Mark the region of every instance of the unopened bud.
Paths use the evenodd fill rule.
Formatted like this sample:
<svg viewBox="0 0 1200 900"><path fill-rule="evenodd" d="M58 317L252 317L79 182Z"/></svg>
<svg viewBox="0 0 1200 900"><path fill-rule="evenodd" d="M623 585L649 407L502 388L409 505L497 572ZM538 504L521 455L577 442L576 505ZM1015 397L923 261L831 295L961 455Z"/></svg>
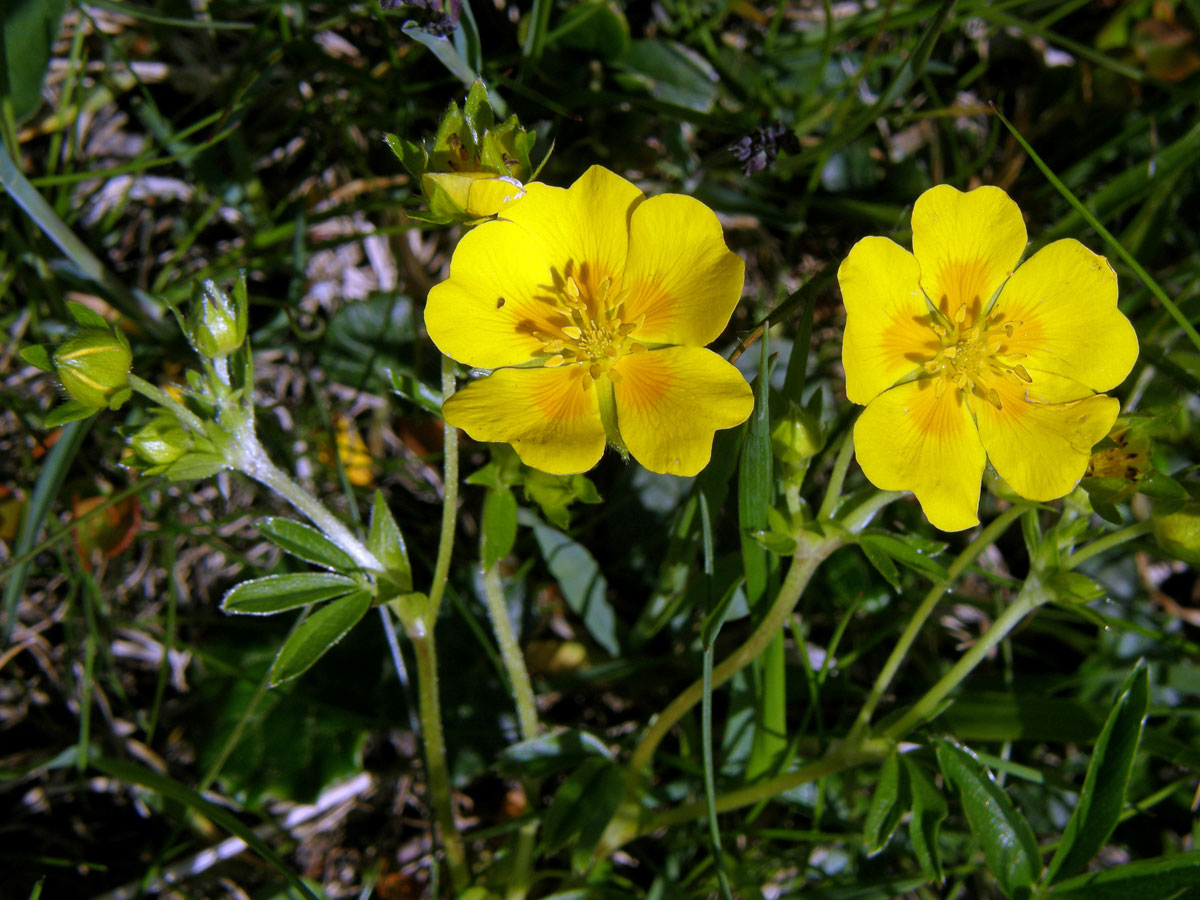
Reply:
<svg viewBox="0 0 1200 900"><path fill-rule="evenodd" d="M1200 502L1190 501L1174 512L1164 515L1155 515L1153 519L1153 530L1160 547L1165 551L1181 561L1194 564L1200 564Z"/></svg>
<svg viewBox="0 0 1200 900"><path fill-rule="evenodd" d="M101 328L86 328L79 331L57 348L53 357L59 380L70 397L82 405L98 409L106 407L117 408L130 396L129 379L132 357L128 342L120 332Z"/></svg>
<svg viewBox="0 0 1200 900"><path fill-rule="evenodd" d="M818 420L806 410L794 405L786 415L777 422L771 433L771 443L776 458L783 462L796 465L817 454L824 447L824 439Z"/></svg>
<svg viewBox="0 0 1200 900"><path fill-rule="evenodd" d="M211 281L206 281L202 295L194 299L189 318L189 334L191 342L198 352L210 358L223 358L237 350L245 340L247 325L247 311L244 304L236 303Z"/></svg>
<svg viewBox="0 0 1200 900"><path fill-rule="evenodd" d="M139 458L152 466L164 466L176 461L190 449L192 442L188 434L172 416L160 416L150 422L130 437L129 443Z"/></svg>
<svg viewBox="0 0 1200 900"><path fill-rule="evenodd" d="M493 216L512 203L524 196L525 192L523 185L514 178L487 172L462 172L458 173L428 173L422 176L422 188L430 211L436 217L461 223L473 222Z"/></svg>

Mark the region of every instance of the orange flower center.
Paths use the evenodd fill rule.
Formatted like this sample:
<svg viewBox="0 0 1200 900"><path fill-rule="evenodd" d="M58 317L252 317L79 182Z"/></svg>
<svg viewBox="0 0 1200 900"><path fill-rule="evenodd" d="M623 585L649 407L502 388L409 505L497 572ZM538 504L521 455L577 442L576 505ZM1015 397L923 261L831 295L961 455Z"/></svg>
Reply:
<svg viewBox="0 0 1200 900"><path fill-rule="evenodd" d="M606 277L599 281L594 290L583 289L573 276L568 275L562 285L548 301L556 308L550 317L551 331L534 331L534 335L541 343L541 351L547 355L543 365L550 367L577 365L585 367L583 381L585 388L605 375L614 383L620 382L620 375L613 367L622 356L647 351L645 345L631 339L630 335L641 326L641 317L634 321L624 321L624 302L610 303L611 279Z"/></svg>
<svg viewBox="0 0 1200 900"><path fill-rule="evenodd" d="M1000 409L1001 399L996 389L990 386L994 379L1001 378L1017 384L1030 384L1033 380L1025 368L1016 361L1025 358L1026 354L1010 352L1006 342L1022 322L1009 320L1000 312L979 316L971 316L967 304L961 304L951 319L938 314L930 326L937 337L939 346L934 355L923 364L925 370L939 377L935 390L939 398L950 386L974 395Z"/></svg>

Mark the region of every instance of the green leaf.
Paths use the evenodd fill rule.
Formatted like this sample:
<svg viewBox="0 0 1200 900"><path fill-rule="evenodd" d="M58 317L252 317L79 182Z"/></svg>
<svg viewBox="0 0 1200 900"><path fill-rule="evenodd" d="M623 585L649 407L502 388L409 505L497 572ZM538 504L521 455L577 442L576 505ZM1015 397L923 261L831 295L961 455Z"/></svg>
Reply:
<svg viewBox="0 0 1200 900"><path fill-rule="evenodd" d="M610 0L585 0L565 12L549 37L550 42L594 56L605 62L618 60L628 51L630 43L630 29L627 20L620 8Z"/></svg>
<svg viewBox="0 0 1200 900"><path fill-rule="evenodd" d="M509 746L500 753L497 764L501 772L509 775L541 778L558 771L578 765L591 758L612 759L612 753L604 742L586 731L570 729L544 735Z"/></svg>
<svg viewBox="0 0 1200 900"><path fill-rule="evenodd" d="M1125 793L1141 738L1149 701L1148 669L1140 661L1124 685L1097 741L1077 803L1046 873L1045 884L1051 884L1080 870L1110 837L1124 807Z"/></svg>
<svg viewBox="0 0 1200 900"><path fill-rule="evenodd" d="M342 596L358 589L359 585L354 580L339 574L316 572L272 575L244 582L227 592L222 601L221 608L225 613L267 615Z"/></svg>
<svg viewBox="0 0 1200 900"><path fill-rule="evenodd" d="M321 344L319 362L333 378L345 384L375 392L383 392L394 383L388 376L412 377L410 346L413 340L413 323L410 300L401 296L378 294L360 302L345 304L331 319Z"/></svg>
<svg viewBox="0 0 1200 900"><path fill-rule="evenodd" d="M948 807L941 793L919 765L906 754L901 756L901 763L907 769L912 799L912 813L909 823L910 840L919 863L927 878L940 884L945 880L938 847L938 835L942 823L948 815Z"/></svg>
<svg viewBox="0 0 1200 900"><path fill-rule="evenodd" d="M428 48L450 73L456 77L465 85L471 85L478 76L452 43L444 37L437 36L413 23L408 23L401 29L405 35Z"/></svg>
<svg viewBox="0 0 1200 900"><path fill-rule="evenodd" d="M386 133L384 137L385 142L413 178L419 180L426 170L428 163L428 155L422 146L392 133Z"/></svg>
<svg viewBox="0 0 1200 900"><path fill-rule="evenodd" d="M228 467L224 457L216 454L206 453L188 453L168 466L163 474L172 481L198 480L210 477Z"/></svg>
<svg viewBox="0 0 1200 900"><path fill-rule="evenodd" d="M95 328L107 331L111 330L109 322L89 307L76 301L67 301L67 307L68 311L77 324L83 328Z"/></svg>
<svg viewBox="0 0 1200 900"><path fill-rule="evenodd" d="M885 849L900 821L909 808L912 798L909 782L909 770L901 765L899 754L893 753L883 764L865 820L862 839L864 852L869 856L873 856Z"/></svg>
<svg viewBox="0 0 1200 900"><path fill-rule="evenodd" d="M440 393L434 390L422 382L413 375L392 369L387 372L390 389L399 396L411 402L423 410L435 416L440 417L442 399Z"/></svg>
<svg viewBox="0 0 1200 900"><path fill-rule="evenodd" d="M898 569L888 554L869 539L864 538L859 545L870 564L882 575L895 590L900 591L901 587Z"/></svg>
<svg viewBox="0 0 1200 900"><path fill-rule="evenodd" d="M546 564L558 582L569 607L580 617L592 638L611 655L618 656L620 651L616 633L616 616L607 597L608 584L595 559L584 547L560 532L538 522L533 527L534 534Z"/></svg>
<svg viewBox="0 0 1200 900"><path fill-rule="evenodd" d="M68 400L49 412L44 419L43 427L47 429L55 428L66 424L88 418L99 411L99 408L87 405L74 400Z"/></svg>
<svg viewBox="0 0 1200 900"><path fill-rule="evenodd" d="M310 615L292 634L284 644L275 660L270 673L270 682L273 687L300 675L314 664L356 624L361 620L371 606L371 597L363 590L331 602Z"/></svg>
<svg viewBox="0 0 1200 900"><path fill-rule="evenodd" d="M555 475L527 468L523 472L523 490L526 497L539 505L543 514L557 527L564 530L570 526L570 508L574 503L597 504L601 502L601 498L594 484L586 475L576 474L567 476Z"/></svg>
<svg viewBox="0 0 1200 900"><path fill-rule="evenodd" d="M621 62L628 74L623 80L645 89L654 99L701 113L707 113L712 109L717 93L717 73L701 55L677 42L649 39L634 41Z"/></svg>
<svg viewBox="0 0 1200 900"><path fill-rule="evenodd" d="M1047 900L1169 900L1192 897L1191 888L1200 887L1200 850L1146 860L1141 860L1101 871L1084 874L1062 882L1045 894Z"/></svg>
<svg viewBox="0 0 1200 900"><path fill-rule="evenodd" d="M383 565L390 580L399 591L404 592L410 591L412 587L412 578L411 567L403 535L393 517L381 491L377 490L374 495L367 542L368 549Z"/></svg>
<svg viewBox="0 0 1200 900"><path fill-rule="evenodd" d="M563 782L546 812L543 822L543 836L547 853L554 853L574 842L573 861L578 868L579 859L587 857L620 803L624 792L625 779L621 769L607 758L592 757L588 759Z"/></svg>
<svg viewBox="0 0 1200 900"><path fill-rule="evenodd" d="M44 371L53 372L55 371L53 360L47 347L43 345L30 345L20 350L19 354L26 363Z"/></svg>
<svg viewBox="0 0 1200 900"><path fill-rule="evenodd" d="M66 0L6 0L0 11L0 38L0 90L11 99L13 116L18 124L36 111L39 102L43 77L50 58L51 48L59 30L59 24L66 6Z"/></svg>
<svg viewBox="0 0 1200 900"><path fill-rule="evenodd" d="M872 530L863 533L860 542L866 550L866 545L896 561L935 580L944 580L947 576L946 569L932 558L944 550L947 545L941 542L932 541L917 535L899 535Z"/></svg>
<svg viewBox="0 0 1200 900"><path fill-rule="evenodd" d="M1013 900L1029 897L1041 871L1040 852L1034 835L1028 823L984 766L964 747L940 739L936 744L936 753L939 765L948 783L956 789L974 838L983 850L986 863L1005 896Z"/></svg>
<svg viewBox="0 0 1200 900"><path fill-rule="evenodd" d="M359 568L352 557L311 526L290 519L279 517L267 517L257 521L256 526L263 536L287 553L310 563L336 571L349 572Z"/></svg>
<svg viewBox="0 0 1200 900"><path fill-rule="evenodd" d="M482 561L485 569L489 569L510 552L515 542L517 527L517 502L513 492L509 487L501 486L487 490L482 515Z"/></svg>

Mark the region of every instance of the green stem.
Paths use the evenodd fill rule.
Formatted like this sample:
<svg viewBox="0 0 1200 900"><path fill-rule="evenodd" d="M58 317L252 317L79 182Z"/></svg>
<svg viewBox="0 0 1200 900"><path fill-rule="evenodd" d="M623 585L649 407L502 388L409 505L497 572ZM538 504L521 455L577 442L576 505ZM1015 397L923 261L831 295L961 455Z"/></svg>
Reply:
<svg viewBox="0 0 1200 900"><path fill-rule="evenodd" d="M167 392L136 375L130 374L129 379L130 388L153 402L167 409L184 425L190 430L201 435L206 434L206 426L204 421L172 397Z"/></svg>
<svg viewBox="0 0 1200 900"><path fill-rule="evenodd" d="M438 825L454 891L458 894L469 885L470 877L465 848L454 821L438 692L437 658L432 627L425 635L417 636L410 632L418 669L419 709L426 760L427 780L435 819Z"/></svg>
<svg viewBox="0 0 1200 900"><path fill-rule="evenodd" d="M853 452L853 428L851 427L844 438L832 471L826 493L817 515L817 520L831 519L840 496Z"/></svg>
<svg viewBox="0 0 1200 900"><path fill-rule="evenodd" d="M446 587L456 531L459 481L458 429L443 421L444 448L443 473L443 501L441 530L435 567L429 594L430 604L430 622L435 621ZM443 355L441 369L443 406L455 392L456 387L453 361Z"/></svg>
<svg viewBox="0 0 1200 900"><path fill-rule="evenodd" d="M714 804L716 812L725 812L768 800L788 790L863 763L881 760L894 750L892 744L880 741L872 741L856 747L843 744L820 759L784 774L717 797ZM706 803L692 803L657 814L641 829L643 833L687 822L705 815Z"/></svg>
<svg viewBox="0 0 1200 900"><path fill-rule="evenodd" d="M376 557L350 530L346 525L318 500L273 463L255 435L251 419L238 422L231 428L232 444L229 461L230 465L263 485L284 499L310 520L329 539L349 555L361 569L370 572L383 572L383 567Z"/></svg>
<svg viewBox="0 0 1200 900"><path fill-rule="evenodd" d="M963 572L985 548L994 542L1027 507L1017 504L1003 513L985 527L979 534L948 567L946 577L932 587L913 614L880 672L849 733L845 743L855 745L865 732L871 717L901 666L922 627L944 594Z"/></svg>
<svg viewBox="0 0 1200 900"><path fill-rule="evenodd" d="M538 720L533 687L508 613L498 563L483 572L486 603L501 656L513 693L518 715L518 721L522 740L530 740L538 735Z"/></svg>
<svg viewBox="0 0 1200 900"><path fill-rule="evenodd" d="M1152 532L1153 524L1150 519L1142 522L1138 522L1100 538L1070 556L1063 564L1064 569L1073 569L1089 559L1133 539Z"/></svg>
<svg viewBox="0 0 1200 900"><path fill-rule="evenodd" d="M537 736L539 728L535 696L527 668L508 613L498 564L494 564L483 572L486 603L501 656L510 684L517 710L520 733L523 740L531 740ZM506 900L523 900L532 882L532 866L538 825L536 818L519 829L513 874L505 894ZM531 797L535 791L528 789Z"/></svg>
<svg viewBox="0 0 1200 900"><path fill-rule="evenodd" d="M797 549L785 580L774 602L751 636L712 671L712 688L716 687L728 680L758 656L787 621L807 584L821 562L843 543L839 537L821 537L810 533L807 541ZM635 748L628 764L629 777L637 778L650 761L658 746L673 726L703 698L703 680L697 680L681 693L652 723Z"/></svg>
<svg viewBox="0 0 1200 900"><path fill-rule="evenodd" d="M941 679L932 687L898 720L881 733L881 739L894 742L925 721L949 693L963 681L997 644L1005 638L1028 615L1050 599L1036 573L1031 573L1009 607L995 620L991 626Z"/></svg>

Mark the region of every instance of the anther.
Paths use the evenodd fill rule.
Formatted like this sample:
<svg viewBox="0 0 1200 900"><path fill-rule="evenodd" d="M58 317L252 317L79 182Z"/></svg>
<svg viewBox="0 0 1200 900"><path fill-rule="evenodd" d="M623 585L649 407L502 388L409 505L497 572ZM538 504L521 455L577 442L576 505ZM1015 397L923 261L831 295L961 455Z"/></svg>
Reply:
<svg viewBox="0 0 1200 900"><path fill-rule="evenodd" d="M1020 364L1011 367L1012 371L1022 380L1027 383L1032 383L1033 380L1024 367Z"/></svg>
<svg viewBox="0 0 1200 900"><path fill-rule="evenodd" d="M563 333L573 340L578 340L582 335L582 329L576 326L564 326L562 329Z"/></svg>
<svg viewBox="0 0 1200 900"><path fill-rule="evenodd" d="M986 398L997 410L1002 409L1001 401L998 392L993 388L989 388L987 392Z"/></svg>
<svg viewBox="0 0 1200 900"><path fill-rule="evenodd" d="M560 366L564 363L564 357L560 353L549 358L544 361L544 366L548 368L554 368Z"/></svg>

